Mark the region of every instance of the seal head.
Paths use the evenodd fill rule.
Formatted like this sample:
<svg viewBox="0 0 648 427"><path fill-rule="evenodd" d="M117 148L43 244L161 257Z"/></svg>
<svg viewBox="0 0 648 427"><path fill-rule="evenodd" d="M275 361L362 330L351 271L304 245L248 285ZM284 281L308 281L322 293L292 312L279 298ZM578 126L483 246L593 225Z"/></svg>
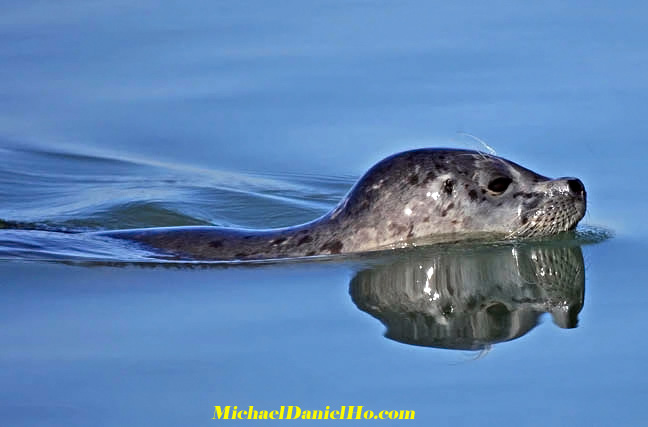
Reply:
<svg viewBox="0 0 648 427"><path fill-rule="evenodd" d="M499 233L512 237L547 235L573 229L586 212L586 193L582 182L575 178L550 179L503 158L475 151L443 149L422 149L396 154L378 163L363 176L345 199L330 215L332 220L342 216L341 224L354 222L354 234L362 235L363 239L376 243L381 239L390 243L448 233Z"/></svg>

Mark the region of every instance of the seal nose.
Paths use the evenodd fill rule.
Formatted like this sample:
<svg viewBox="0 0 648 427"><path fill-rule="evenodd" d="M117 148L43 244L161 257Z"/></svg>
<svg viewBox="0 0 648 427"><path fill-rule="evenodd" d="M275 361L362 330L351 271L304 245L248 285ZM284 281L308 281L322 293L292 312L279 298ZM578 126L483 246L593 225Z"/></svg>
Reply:
<svg viewBox="0 0 648 427"><path fill-rule="evenodd" d="M574 178L571 178L567 179L567 184L570 192L575 196L585 196L585 189L583 183L578 179Z"/></svg>

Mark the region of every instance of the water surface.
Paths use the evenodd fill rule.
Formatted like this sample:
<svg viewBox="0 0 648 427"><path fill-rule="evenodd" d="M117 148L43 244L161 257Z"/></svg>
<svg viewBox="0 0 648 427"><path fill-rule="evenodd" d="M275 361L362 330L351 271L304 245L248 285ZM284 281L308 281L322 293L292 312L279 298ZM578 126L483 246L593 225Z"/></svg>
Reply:
<svg viewBox="0 0 648 427"><path fill-rule="evenodd" d="M28 1L0 3L0 220L12 226L0 230L0 419L3 425L201 425L211 423L215 404L272 409L286 404L312 409L345 405L417 411L412 425L497 423L507 425L638 425L648 419L644 403L648 387L644 366L648 350L643 338L648 295L642 282L646 243L644 171L648 64L645 3L594 1L585 6L553 1L533 5L502 1L487 4L365 1L193 2ZM254 265L162 265L129 248L89 246L70 231L181 225L252 227L285 226L313 219L334 206L361 173L382 157L404 149L426 146L484 148L462 131L479 136L503 156L550 177L577 176L587 185L589 210L577 234L551 241L433 248L367 256Z"/></svg>

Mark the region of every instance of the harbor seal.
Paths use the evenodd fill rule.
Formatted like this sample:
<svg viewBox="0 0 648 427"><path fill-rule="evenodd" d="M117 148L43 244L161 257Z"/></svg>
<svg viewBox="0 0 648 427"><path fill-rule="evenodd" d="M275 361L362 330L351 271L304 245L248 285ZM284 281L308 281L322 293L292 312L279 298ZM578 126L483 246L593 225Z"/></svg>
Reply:
<svg viewBox="0 0 648 427"><path fill-rule="evenodd" d="M512 238L552 234L573 229L586 213L586 193L582 182L576 178L550 179L503 158L473 150L428 148L402 152L383 159L366 172L337 206L324 216L307 223L287 228L258 230L197 226L136 229L102 232L103 236L133 241L175 258L203 260L253 260L362 252L403 246L431 236L468 236L483 232Z"/></svg>

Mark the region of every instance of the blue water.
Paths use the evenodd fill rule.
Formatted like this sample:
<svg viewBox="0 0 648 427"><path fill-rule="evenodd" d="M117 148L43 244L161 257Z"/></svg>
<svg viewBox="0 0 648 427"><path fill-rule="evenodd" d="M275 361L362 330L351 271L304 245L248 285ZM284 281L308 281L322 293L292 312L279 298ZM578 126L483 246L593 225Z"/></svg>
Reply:
<svg viewBox="0 0 648 427"><path fill-rule="evenodd" d="M648 419L644 404L648 383L644 368L648 347L643 340L648 294L642 283L646 236L644 175L648 57L648 7L642 2L591 2L587 4L492 2L476 5L469 2L380 1L114 2L0 2L0 220L22 224L23 229L0 231L0 425L202 425L212 423L215 404L274 410L284 404L308 409L357 405L373 410L416 410L414 425L496 423L506 425L641 425ZM432 249L395 254L241 266L162 265L129 248L91 247L62 231L205 224L238 227L285 226L313 219L334 206L361 173L382 157L411 147L442 146L484 149L467 133L478 136L503 156L547 176L579 176L588 190L588 212L576 236L554 242ZM449 272L488 272L498 284L493 264L510 266L509 286L525 285L523 297L485 286L457 288L471 298L431 307L435 311L477 300L485 309L469 316L423 311L401 291L423 285L429 266L446 266ZM463 340L438 338L453 325L461 326ZM534 287L549 270L558 281ZM486 312L488 323L473 322Z"/></svg>

